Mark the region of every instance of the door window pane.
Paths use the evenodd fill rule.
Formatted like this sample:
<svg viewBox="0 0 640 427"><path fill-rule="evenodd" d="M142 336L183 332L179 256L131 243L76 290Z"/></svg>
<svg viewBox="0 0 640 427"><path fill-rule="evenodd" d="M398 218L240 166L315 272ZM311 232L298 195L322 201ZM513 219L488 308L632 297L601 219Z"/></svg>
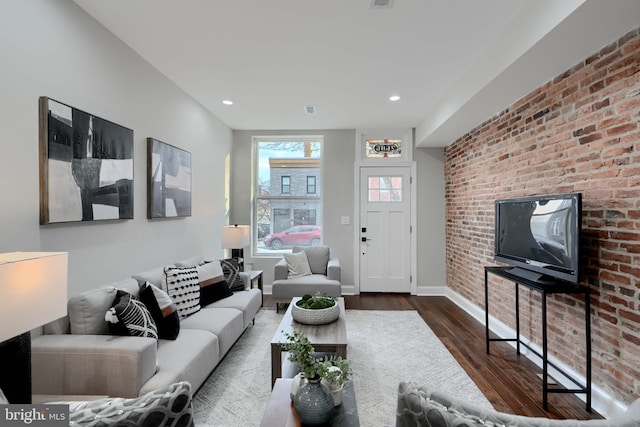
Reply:
<svg viewBox="0 0 640 427"><path fill-rule="evenodd" d="M370 176L368 179L368 202L399 203L403 201L403 181L402 176Z"/></svg>

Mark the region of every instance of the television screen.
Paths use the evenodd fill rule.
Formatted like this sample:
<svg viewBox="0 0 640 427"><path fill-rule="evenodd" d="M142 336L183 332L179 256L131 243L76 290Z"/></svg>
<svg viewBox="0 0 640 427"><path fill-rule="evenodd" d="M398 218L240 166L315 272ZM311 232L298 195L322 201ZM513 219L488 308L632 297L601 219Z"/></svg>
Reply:
<svg viewBox="0 0 640 427"><path fill-rule="evenodd" d="M576 283L579 281L579 243L581 223L581 194L556 195L499 200L495 201L495 260L515 266L511 273L534 280L541 281L551 278L566 280Z"/></svg>

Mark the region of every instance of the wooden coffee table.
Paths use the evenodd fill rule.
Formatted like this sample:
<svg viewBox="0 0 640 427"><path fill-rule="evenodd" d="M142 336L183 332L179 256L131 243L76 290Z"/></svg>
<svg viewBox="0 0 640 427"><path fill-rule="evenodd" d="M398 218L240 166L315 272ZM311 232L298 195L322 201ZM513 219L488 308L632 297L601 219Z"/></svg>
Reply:
<svg viewBox="0 0 640 427"><path fill-rule="evenodd" d="M347 345L346 322L344 298L336 298L340 308L340 314L338 319L331 323L323 325L307 325L299 323L293 319L291 313L292 307L301 297L295 297L292 300L284 316L271 341L272 387L275 385L276 379L282 377L282 357L283 347L288 341L284 333L292 334L294 329L306 335L317 353L332 353L343 358L347 358Z"/></svg>
<svg viewBox="0 0 640 427"><path fill-rule="evenodd" d="M279 378L275 384L260 425L262 427L299 427L302 425L295 412L294 406L291 400L290 395L292 379L283 379ZM343 391L342 404L334 409L330 423L334 427L359 427L360 425L354 386L353 381L349 381L345 386Z"/></svg>

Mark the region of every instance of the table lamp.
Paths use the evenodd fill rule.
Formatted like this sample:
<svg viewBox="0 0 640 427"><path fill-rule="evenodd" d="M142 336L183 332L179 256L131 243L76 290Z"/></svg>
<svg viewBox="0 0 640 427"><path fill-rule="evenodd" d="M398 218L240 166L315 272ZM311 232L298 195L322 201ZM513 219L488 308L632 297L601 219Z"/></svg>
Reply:
<svg viewBox="0 0 640 427"><path fill-rule="evenodd" d="M2 298L0 298L0 356L3 371L0 375L0 387L11 404L31 404L31 330L64 316L67 312L67 282L68 254L64 252L14 252L0 254L0 287Z"/></svg>
<svg viewBox="0 0 640 427"><path fill-rule="evenodd" d="M244 271L244 265L243 248L250 244L249 226L245 225L240 225L235 224L235 225L223 227L221 235L221 247L224 249L231 249L231 257L237 259L239 271Z"/></svg>

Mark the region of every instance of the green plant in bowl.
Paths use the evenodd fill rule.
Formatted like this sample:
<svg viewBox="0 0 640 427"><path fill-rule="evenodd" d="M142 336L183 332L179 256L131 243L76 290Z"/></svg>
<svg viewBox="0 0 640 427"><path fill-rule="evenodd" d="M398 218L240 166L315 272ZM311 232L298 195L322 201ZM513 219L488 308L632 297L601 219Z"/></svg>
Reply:
<svg viewBox="0 0 640 427"><path fill-rule="evenodd" d="M333 307L336 303L336 299L325 295L323 296L318 293L314 296L309 294L305 294L300 300L296 302L296 305L301 308L308 309L321 309Z"/></svg>

